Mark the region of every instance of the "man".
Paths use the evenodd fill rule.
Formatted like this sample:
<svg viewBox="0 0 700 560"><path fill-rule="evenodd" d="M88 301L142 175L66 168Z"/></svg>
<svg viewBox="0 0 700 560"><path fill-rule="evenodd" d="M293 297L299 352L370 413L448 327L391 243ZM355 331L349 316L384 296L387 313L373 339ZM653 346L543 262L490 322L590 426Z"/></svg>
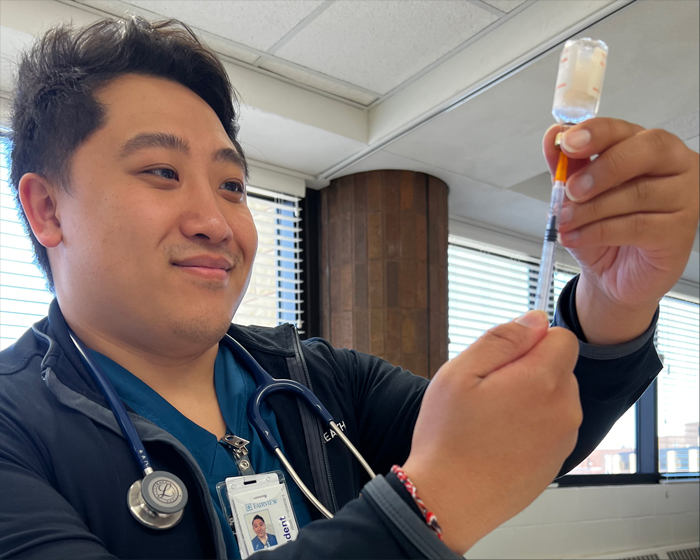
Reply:
<svg viewBox="0 0 700 560"><path fill-rule="evenodd" d="M246 418L246 400L255 388L250 374L234 356L230 335L274 377L293 379L310 387L379 476L370 482L337 436L325 443L322 429L306 407L288 395L272 395L262 414L302 480L335 516L326 522L292 483L289 490L301 531L296 540L274 550L277 556L328 557L459 557L477 541L532 502L556 476L571 469L590 453L619 416L637 400L662 367L652 346L658 301L680 276L688 257L698 219L698 157L673 136L612 119L595 119L572 128L563 136L563 149L573 160L561 239L581 263L583 273L563 291L553 329L542 312L533 312L492 330L441 369L430 384L376 358L314 340L300 343L293 328L245 328L229 324L246 289L256 248L256 232L245 200L245 158L238 142L230 83L217 58L177 23L153 25L139 20L102 22L80 32L63 27L49 32L20 63L13 118L12 182L40 262L56 295L48 316L2 354L0 394L0 554L8 557L135 558L236 557L239 549L216 497L216 484L242 469L218 442L229 433L250 441L249 457L256 472L283 470ZM173 472L190 492L180 523L163 532L143 527L124 502L130 487L144 476L85 360L97 361L125 405L155 469ZM554 166L554 127L544 135L545 157ZM89 349L82 358L70 334Z"/></svg>
<svg viewBox="0 0 700 560"><path fill-rule="evenodd" d="M253 529L257 536L252 539L252 544L255 551L276 546L278 544L275 536L267 534L265 521L260 515L256 515L253 519L252 524Z"/></svg>

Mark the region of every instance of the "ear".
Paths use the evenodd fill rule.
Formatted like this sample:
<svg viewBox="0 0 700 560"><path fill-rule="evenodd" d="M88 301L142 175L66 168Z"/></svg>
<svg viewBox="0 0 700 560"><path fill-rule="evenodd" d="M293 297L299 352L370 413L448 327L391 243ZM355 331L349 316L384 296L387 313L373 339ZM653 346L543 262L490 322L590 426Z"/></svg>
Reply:
<svg viewBox="0 0 700 560"><path fill-rule="evenodd" d="M35 173L27 173L21 177L18 187L19 191L19 197L33 233L41 245L48 248L57 246L62 241L62 234L61 227L57 212L57 200L55 187L44 177Z"/></svg>

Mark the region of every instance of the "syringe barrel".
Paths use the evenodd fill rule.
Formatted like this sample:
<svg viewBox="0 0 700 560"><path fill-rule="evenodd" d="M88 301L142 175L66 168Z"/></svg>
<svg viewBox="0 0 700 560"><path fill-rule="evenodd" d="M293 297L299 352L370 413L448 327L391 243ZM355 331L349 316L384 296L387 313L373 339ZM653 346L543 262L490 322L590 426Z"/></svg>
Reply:
<svg viewBox="0 0 700 560"><path fill-rule="evenodd" d="M607 62L608 48L603 41L586 38L566 41L560 58L553 105L552 113L558 124L577 124L597 115Z"/></svg>
<svg viewBox="0 0 700 560"><path fill-rule="evenodd" d="M547 220L547 225L544 238L543 249L540 262L540 267L536 292L534 309L546 311L554 270L554 261L559 225L559 219L565 194L565 186L563 182L556 180L553 186Z"/></svg>

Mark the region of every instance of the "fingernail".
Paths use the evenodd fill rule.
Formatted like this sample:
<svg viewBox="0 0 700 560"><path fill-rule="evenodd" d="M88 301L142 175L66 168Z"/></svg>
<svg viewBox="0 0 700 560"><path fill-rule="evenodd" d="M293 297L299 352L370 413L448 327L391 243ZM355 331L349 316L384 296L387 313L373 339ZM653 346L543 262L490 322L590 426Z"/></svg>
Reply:
<svg viewBox="0 0 700 560"><path fill-rule="evenodd" d="M558 234L558 240L560 245L563 245L577 241L581 233L577 230L573 231L564 233L565 234Z"/></svg>
<svg viewBox="0 0 700 560"><path fill-rule="evenodd" d="M576 176L567 181L566 192L569 199L573 201L578 201L592 189L593 185L593 177L589 174L585 174L580 176Z"/></svg>
<svg viewBox="0 0 700 560"><path fill-rule="evenodd" d="M573 212L571 208L569 207L563 207L560 214L560 225L564 225L572 220L573 216Z"/></svg>
<svg viewBox="0 0 700 560"><path fill-rule="evenodd" d="M565 150L569 152L575 152L581 150L587 146L591 139L591 134L586 130L578 130L580 131L567 132L562 136L561 143Z"/></svg>
<svg viewBox="0 0 700 560"><path fill-rule="evenodd" d="M537 310L533 310L520 317L516 318L514 322L529 328L533 328L540 327L544 325L548 324L548 318L547 314L543 311Z"/></svg>

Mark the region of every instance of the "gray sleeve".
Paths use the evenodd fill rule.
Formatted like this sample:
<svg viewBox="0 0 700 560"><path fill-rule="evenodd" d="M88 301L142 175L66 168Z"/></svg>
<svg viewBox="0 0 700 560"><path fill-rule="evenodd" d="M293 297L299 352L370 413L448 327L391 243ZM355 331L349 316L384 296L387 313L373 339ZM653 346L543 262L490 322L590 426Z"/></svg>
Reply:
<svg viewBox="0 0 700 560"><path fill-rule="evenodd" d="M421 554L425 559L439 559L450 558L461 559L462 557L448 548L416 513L398 496L396 492L382 476L378 476L363 487L362 496L371 500L375 506L385 517L385 521L391 523L404 539L410 542Z"/></svg>
<svg viewBox="0 0 700 560"><path fill-rule="evenodd" d="M632 354L642 348L654 335L659 316L659 307L656 312L649 326L643 334L636 338L623 344L606 346L601 346L588 343L579 339L579 355L588 358L598 360L611 360L625 357ZM557 308L552 325L565 328L575 333L575 330L566 321L563 316L560 303Z"/></svg>

